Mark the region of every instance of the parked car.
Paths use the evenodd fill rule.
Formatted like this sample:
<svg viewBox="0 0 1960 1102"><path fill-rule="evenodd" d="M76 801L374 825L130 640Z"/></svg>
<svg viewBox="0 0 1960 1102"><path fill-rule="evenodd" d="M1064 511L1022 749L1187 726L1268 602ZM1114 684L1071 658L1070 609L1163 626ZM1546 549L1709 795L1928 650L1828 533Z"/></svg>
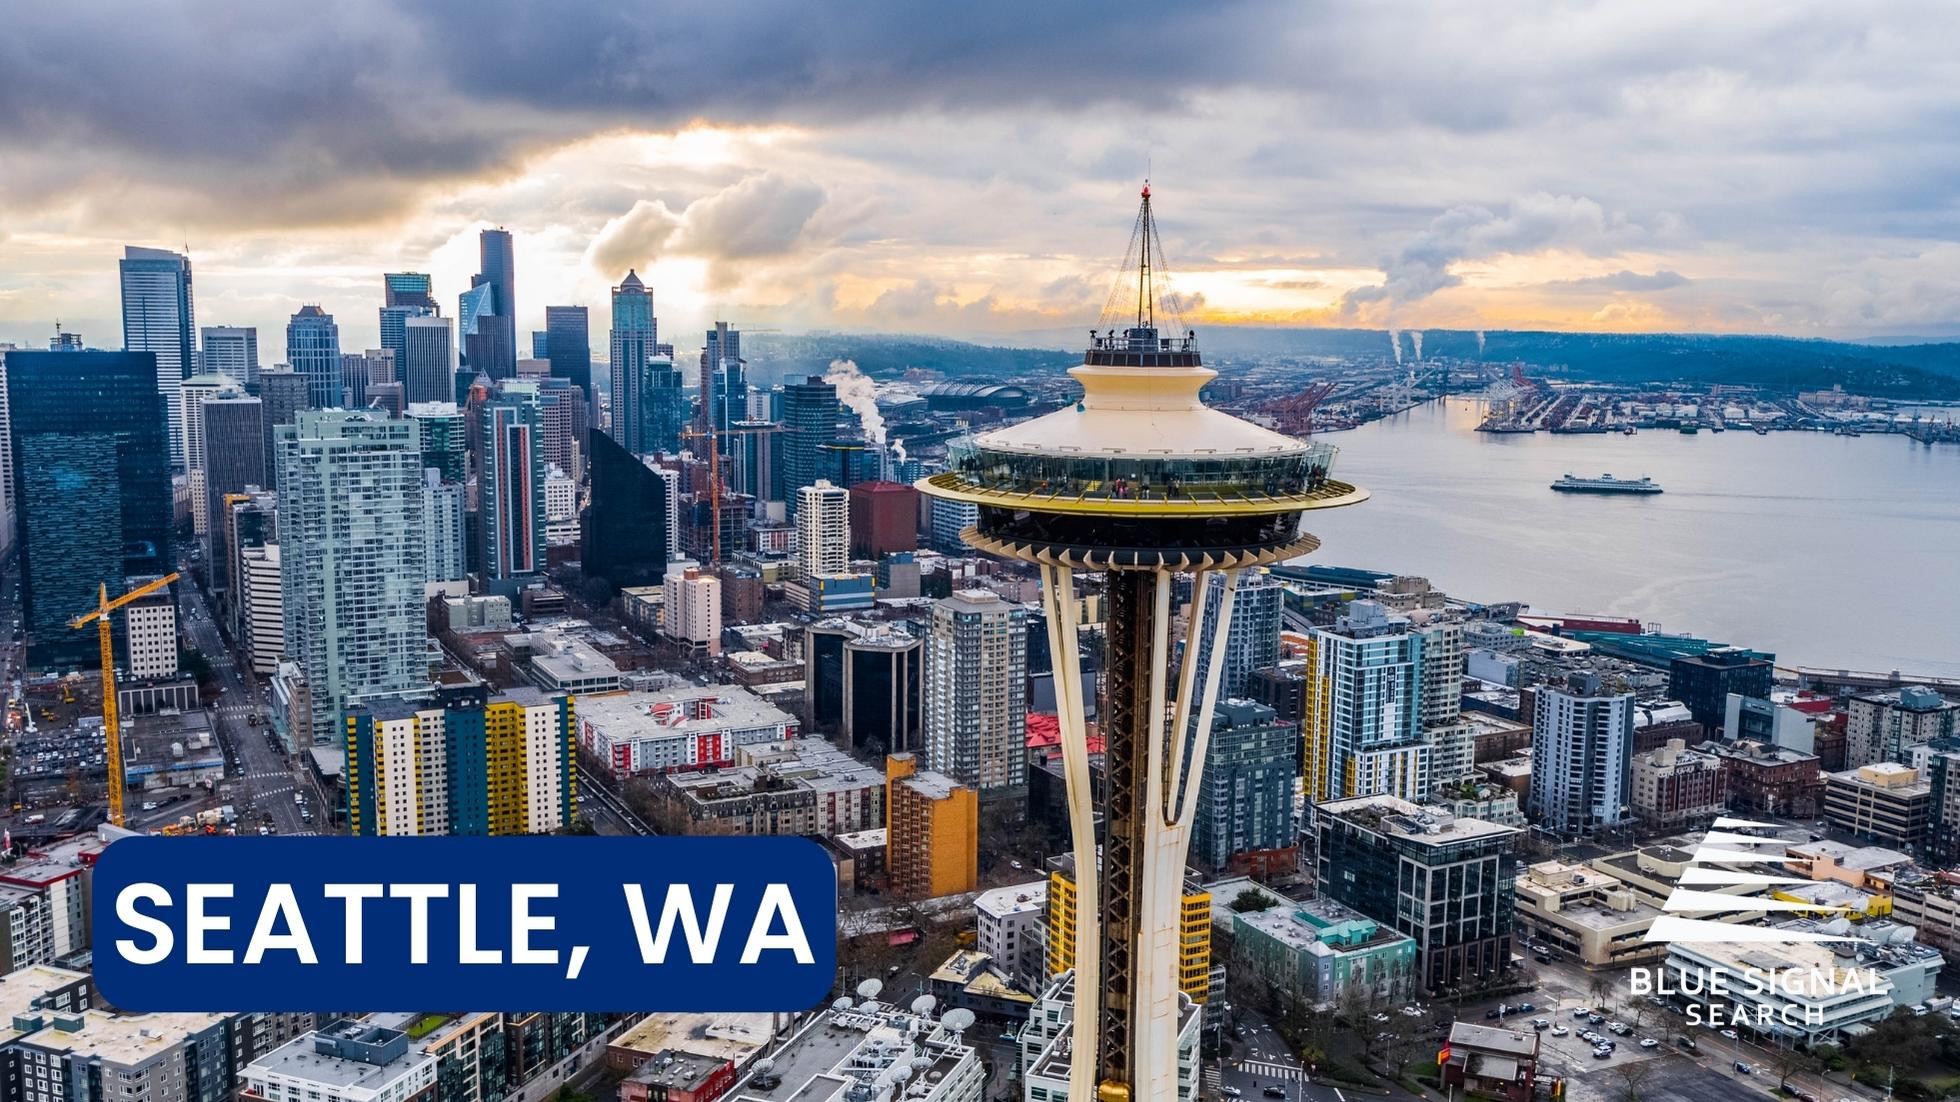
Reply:
<svg viewBox="0 0 1960 1102"><path fill-rule="evenodd" d="M1650 1038L1645 1038L1640 1041L1640 1047L1644 1049L1652 1049L1658 1046L1658 1042L1654 1039Z"/></svg>
<svg viewBox="0 0 1960 1102"><path fill-rule="evenodd" d="M1566 1026L1556 1026L1551 1029L1551 1034L1556 1037L1563 1037L1569 1035L1570 1031Z"/></svg>
<svg viewBox="0 0 1960 1102"><path fill-rule="evenodd" d="M1550 1022L1544 1018L1540 1017L1533 1019L1531 1024L1535 1030L1544 1030L1550 1027Z"/></svg>
<svg viewBox="0 0 1960 1102"><path fill-rule="evenodd" d="M1609 1059L1612 1053L1610 1049L1602 1046L1594 1049L1593 1054L1594 1058L1599 1059Z"/></svg>
<svg viewBox="0 0 1960 1102"><path fill-rule="evenodd" d="M1719 1031L1721 1036L1731 1041L1735 1041L1739 1040L1739 1035L1734 1029L1724 1029Z"/></svg>

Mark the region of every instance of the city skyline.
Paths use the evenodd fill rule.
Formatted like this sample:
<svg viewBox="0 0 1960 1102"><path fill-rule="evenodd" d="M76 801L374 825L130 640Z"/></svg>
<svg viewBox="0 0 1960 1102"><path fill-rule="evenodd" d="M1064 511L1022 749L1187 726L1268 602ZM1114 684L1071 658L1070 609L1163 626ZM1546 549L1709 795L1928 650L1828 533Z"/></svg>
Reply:
<svg viewBox="0 0 1960 1102"><path fill-rule="evenodd" d="M128 244L189 251L198 270L199 324L257 326L264 336L309 302L344 321L347 348L372 347L377 272L430 271L438 301L453 303L479 269L478 230L501 226L514 233L524 291L515 330L541 329L545 305L601 307L628 267L639 267L666 322L691 338L721 317L744 325L1004 336L1093 324L1111 266L1097 213L1148 175L1179 201L1164 234L1194 320L1205 323L1769 332L1824 336L1953 334L1960 265L1942 185L1957 159L1939 96L1955 73L1914 9L1614 7L1568 12L1301 11L1253 3L1138 18L1099 4L1061 12L996 10L928 21L904 12L819 34L799 8L645 15L606 8L561 21L509 14L527 47L508 63L442 38L442 7L231 14L209 5L133 27L92 15L62 33L89 48L57 52L33 15L5 56L30 107L0 129L15 170L0 185L12 216L0 237L0 339L40 347L57 318L98 347L115 347L119 316L110 261ZM731 50L748 51L771 75L735 91L689 73ZM217 28L246 64L192 68ZM336 49L291 54L296 43L325 40ZM290 96L257 94L273 77Z"/></svg>

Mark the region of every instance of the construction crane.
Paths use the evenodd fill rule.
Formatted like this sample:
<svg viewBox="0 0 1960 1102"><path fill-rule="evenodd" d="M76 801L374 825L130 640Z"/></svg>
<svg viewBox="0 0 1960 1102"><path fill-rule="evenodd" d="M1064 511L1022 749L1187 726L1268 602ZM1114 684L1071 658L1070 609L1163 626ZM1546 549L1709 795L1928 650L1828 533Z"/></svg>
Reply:
<svg viewBox="0 0 1960 1102"><path fill-rule="evenodd" d="M100 585L96 608L70 621L70 629L81 629L93 620L98 624L109 793L110 822L117 827L124 826L124 766L120 743L119 717L115 683L111 613L141 598L165 588L181 576L173 572L163 577L145 584L113 600L108 599L106 585Z"/></svg>
<svg viewBox="0 0 1960 1102"><path fill-rule="evenodd" d="M778 431L778 426L772 425L765 428L723 429L709 428L706 432L691 428L683 430L680 435L684 440L707 439L708 445L709 484L712 534L711 539L711 565L719 566L722 561L720 512L723 495L721 472L720 438L727 436L768 435Z"/></svg>

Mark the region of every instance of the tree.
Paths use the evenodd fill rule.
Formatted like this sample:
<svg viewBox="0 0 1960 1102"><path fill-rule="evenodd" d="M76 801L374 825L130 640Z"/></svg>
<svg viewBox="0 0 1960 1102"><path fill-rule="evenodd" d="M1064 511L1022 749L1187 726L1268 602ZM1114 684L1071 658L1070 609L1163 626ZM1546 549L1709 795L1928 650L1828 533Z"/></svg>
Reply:
<svg viewBox="0 0 1960 1102"><path fill-rule="evenodd" d="M1616 1068L1615 1073L1623 1089L1622 1099L1626 1102L1640 1102L1642 1089L1653 1076L1660 1062L1652 1059L1641 1059L1627 1062Z"/></svg>
<svg viewBox="0 0 1960 1102"><path fill-rule="evenodd" d="M1264 911L1275 905L1270 897L1256 888L1248 887L1237 894L1230 905L1233 912L1244 913Z"/></svg>
<svg viewBox="0 0 1960 1102"><path fill-rule="evenodd" d="M1779 1074L1779 1088L1787 1090L1790 1079L1795 1076L1820 1070L1822 1062L1808 1051L1794 1046L1779 1048L1774 1054L1773 1065Z"/></svg>

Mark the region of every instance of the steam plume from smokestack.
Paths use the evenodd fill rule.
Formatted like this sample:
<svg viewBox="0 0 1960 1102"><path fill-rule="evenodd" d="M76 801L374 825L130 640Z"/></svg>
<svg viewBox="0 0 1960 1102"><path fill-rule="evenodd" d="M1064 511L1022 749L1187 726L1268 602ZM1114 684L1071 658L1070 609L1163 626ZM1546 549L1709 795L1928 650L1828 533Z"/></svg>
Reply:
<svg viewBox="0 0 1960 1102"><path fill-rule="evenodd" d="M1418 330L1410 331L1410 336L1415 360L1419 362L1422 360L1423 331Z"/></svg>
<svg viewBox="0 0 1960 1102"><path fill-rule="evenodd" d="M875 383L862 374L853 360L832 360L822 380L836 387L839 402L857 414L869 441L874 446L882 448L886 439L886 423L875 402Z"/></svg>
<svg viewBox="0 0 1960 1102"><path fill-rule="evenodd" d="M1400 331L1392 326L1387 330L1396 363L1400 365L1404 360L1400 343Z"/></svg>
<svg viewBox="0 0 1960 1102"><path fill-rule="evenodd" d="M1486 339L1484 331L1478 329L1475 334L1480 359L1484 355Z"/></svg>

